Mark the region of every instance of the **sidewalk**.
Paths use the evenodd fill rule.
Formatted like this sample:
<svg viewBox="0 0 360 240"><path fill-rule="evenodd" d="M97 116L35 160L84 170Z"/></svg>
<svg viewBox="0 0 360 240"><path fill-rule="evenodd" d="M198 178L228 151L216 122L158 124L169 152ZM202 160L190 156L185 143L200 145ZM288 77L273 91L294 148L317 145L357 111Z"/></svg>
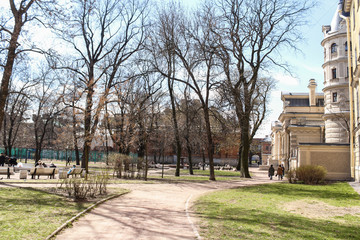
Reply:
<svg viewBox="0 0 360 240"><path fill-rule="evenodd" d="M196 228L192 223L196 220L190 216L194 215L188 205L202 194L212 191L236 187L266 183L274 183L279 181L270 181L267 176L267 172L261 172L252 167L252 170L256 174L252 179L224 182L194 183L164 184L120 184L116 186L131 189L131 193L125 195L116 199L111 200L101 205L74 223L72 228L69 228L55 238L60 240L77 239L120 239L124 240L131 239L144 240L151 239L162 240L199 239Z"/></svg>
<svg viewBox="0 0 360 240"><path fill-rule="evenodd" d="M360 183L358 182L348 182L350 186L352 186L356 192L358 192L360 195Z"/></svg>

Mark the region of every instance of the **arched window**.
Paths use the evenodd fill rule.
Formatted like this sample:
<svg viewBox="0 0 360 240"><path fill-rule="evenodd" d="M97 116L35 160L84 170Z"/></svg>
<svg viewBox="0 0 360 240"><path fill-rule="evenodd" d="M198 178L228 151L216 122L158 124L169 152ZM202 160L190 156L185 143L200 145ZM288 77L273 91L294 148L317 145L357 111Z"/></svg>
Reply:
<svg viewBox="0 0 360 240"><path fill-rule="evenodd" d="M337 46L334 42L331 46L331 53L336 53L337 51Z"/></svg>
<svg viewBox="0 0 360 240"><path fill-rule="evenodd" d="M347 53L348 49L348 45L346 41L344 45L345 45L345 50Z"/></svg>

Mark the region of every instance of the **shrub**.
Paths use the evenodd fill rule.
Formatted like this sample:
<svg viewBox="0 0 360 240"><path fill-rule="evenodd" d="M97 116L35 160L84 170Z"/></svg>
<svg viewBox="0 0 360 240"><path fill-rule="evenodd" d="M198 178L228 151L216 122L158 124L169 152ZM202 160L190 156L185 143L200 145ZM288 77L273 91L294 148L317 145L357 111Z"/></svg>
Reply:
<svg viewBox="0 0 360 240"><path fill-rule="evenodd" d="M323 182L327 173L326 169L322 166L316 165L305 165L296 169L296 177L299 181L303 181L306 184L318 184L321 182Z"/></svg>
<svg viewBox="0 0 360 240"><path fill-rule="evenodd" d="M112 153L108 155L108 165L112 167L114 171L113 175L117 174L116 175L117 178L121 178L122 177L122 173L125 169L126 172L129 168L129 165L131 161L130 157L126 155L118 153Z"/></svg>
<svg viewBox="0 0 360 240"><path fill-rule="evenodd" d="M107 172L105 171L99 174L93 175L88 175L88 180L81 178L68 178L63 180L60 185L58 189L59 191L63 191L67 193L69 197L73 197L77 200L83 200L89 198L94 198L99 195L105 194L107 191L107 186L109 177Z"/></svg>

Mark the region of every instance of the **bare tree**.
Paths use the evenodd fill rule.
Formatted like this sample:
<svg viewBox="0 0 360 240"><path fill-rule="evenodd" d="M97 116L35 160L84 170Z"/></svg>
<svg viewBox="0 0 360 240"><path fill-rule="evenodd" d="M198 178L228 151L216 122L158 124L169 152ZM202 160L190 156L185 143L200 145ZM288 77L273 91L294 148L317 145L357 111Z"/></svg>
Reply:
<svg viewBox="0 0 360 240"><path fill-rule="evenodd" d="M64 108L65 107L61 104L66 88L64 82L50 69L43 69L39 72L39 76L37 79L38 84L33 90L32 99L35 104L34 112L32 116L34 135L34 139L36 148L35 153L35 159L36 163L40 158L43 145L47 143L47 147L52 147L53 143L51 142L56 139L55 132L55 128L58 124L57 119L60 115ZM64 86L59 88L59 84L61 84Z"/></svg>
<svg viewBox="0 0 360 240"><path fill-rule="evenodd" d="M6 155L11 156L12 149L17 140L20 127L23 123L26 116L26 112L29 108L29 103L28 88L32 86L29 82L25 82L23 85L19 86L19 82L17 88L13 87L10 88L10 94L6 100L5 111L5 116L3 122L3 143L5 150Z"/></svg>
<svg viewBox="0 0 360 240"><path fill-rule="evenodd" d="M310 1L289 0L219 0L214 7L209 4L204 9L216 9L213 16L211 28L216 37L218 44L216 53L221 61L225 77L224 86L231 97L230 101L234 108L237 115L241 132L241 175L250 179L248 168L248 158L251 141L266 115L266 100L272 85L271 81L267 78L262 77L269 73L265 71L271 66L279 67L287 70L287 66L278 60L278 56L285 47L296 48L295 43L302 38L299 29L305 22L305 15L311 6Z"/></svg>
<svg viewBox="0 0 360 240"><path fill-rule="evenodd" d="M197 96L201 104L204 115L204 119L207 139L207 151L209 160L210 172L210 180L215 180L213 157L213 153L214 147L210 119L211 93L213 92L218 72L216 61L215 48L216 43L210 28L210 23L209 12L205 11L195 12L191 20L186 20L186 16L182 15L179 19L183 18L184 19L180 24L179 28L177 28L176 38L170 39L168 45L176 56L179 62L179 66L184 69L181 75L174 76L169 75L168 68L161 68L161 64L160 64L154 60L154 66L156 70L166 77L172 79L189 86ZM174 7L170 10L171 14L179 14L178 9ZM158 37L162 37L160 33ZM184 73L187 75L184 77Z"/></svg>
<svg viewBox="0 0 360 240"><path fill-rule="evenodd" d="M152 57L156 59L154 62L162 65L166 74L165 78L167 82L168 93L170 98L171 113L174 135L174 142L176 150L176 154L177 158L175 176L180 176L180 164L182 148L176 110L176 95L174 86L177 66L176 57L173 45L177 40L180 25L182 21L181 6L174 2L170 2L168 7L164 7L158 11L158 16L156 20L156 26L152 35L156 37L151 39L151 46L147 47L152 52ZM160 66L155 67L160 69Z"/></svg>
<svg viewBox="0 0 360 240"><path fill-rule="evenodd" d="M38 10L43 6L48 5L52 5L57 1L53 0L38 1L34 0L23 0L21 1L9 0L9 11L5 11L1 12L0 19L0 68L3 72L1 81L0 92L0 129L1 129L4 116L4 111L7 95L8 97L10 83L14 67L16 63L16 58L20 55L30 51L37 52L42 52L39 48L38 49L32 41L30 47L22 37L22 33L29 30L24 28L31 23L40 20L41 16L40 12Z"/></svg>
<svg viewBox="0 0 360 240"><path fill-rule="evenodd" d="M91 147L91 143L97 130L97 126L101 118L101 113L107 100L109 94L115 85L120 84L122 78L118 76L125 64L136 52L140 50L145 36L146 1L141 2L136 0L127 1L122 3L112 0L92 1L78 0L73 3L74 10L62 19L65 28L58 29L59 36L68 44L73 47L74 52L70 53L74 56L71 64L64 64L60 66L54 62L54 67L60 68L65 67L78 74L79 80L83 87L84 95L84 101L83 116L84 134L83 157L82 165L88 172L88 163Z"/></svg>

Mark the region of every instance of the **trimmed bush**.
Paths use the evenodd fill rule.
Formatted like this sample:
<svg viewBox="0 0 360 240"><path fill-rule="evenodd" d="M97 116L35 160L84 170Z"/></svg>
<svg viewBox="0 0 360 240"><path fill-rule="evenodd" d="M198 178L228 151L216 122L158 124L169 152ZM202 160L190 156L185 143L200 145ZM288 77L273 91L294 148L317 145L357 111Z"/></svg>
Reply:
<svg viewBox="0 0 360 240"><path fill-rule="evenodd" d="M327 173L326 169L322 166L316 165L305 165L296 169L296 176L297 180L301 181L305 184L318 184L324 181L325 177Z"/></svg>

